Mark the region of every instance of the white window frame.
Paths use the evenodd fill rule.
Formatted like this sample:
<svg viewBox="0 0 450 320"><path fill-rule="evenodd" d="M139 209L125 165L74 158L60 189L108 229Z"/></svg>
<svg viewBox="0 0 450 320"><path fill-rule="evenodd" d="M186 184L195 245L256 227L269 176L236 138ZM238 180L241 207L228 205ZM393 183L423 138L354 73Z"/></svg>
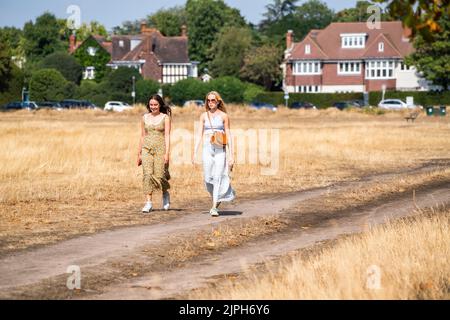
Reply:
<svg viewBox="0 0 450 320"><path fill-rule="evenodd" d="M320 93L321 91L321 87L318 85L303 85L301 86L296 86L295 88L295 92L298 93Z"/></svg>
<svg viewBox="0 0 450 320"><path fill-rule="evenodd" d="M307 55L311 54L311 46L308 44L306 44L305 47L305 54Z"/></svg>
<svg viewBox="0 0 450 320"><path fill-rule="evenodd" d="M379 42L378 45L378 52L384 52L384 42Z"/></svg>
<svg viewBox="0 0 450 320"><path fill-rule="evenodd" d="M84 79L92 80L95 79L95 67L91 66L87 67L86 66L84 77Z"/></svg>
<svg viewBox="0 0 450 320"><path fill-rule="evenodd" d="M90 46L91 47L88 47L87 51L90 56L95 56L98 49L94 47Z"/></svg>
<svg viewBox="0 0 450 320"><path fill-rule="evenodd" d="M370 60L366 62L366 79L395 79L395 74L396 60Z"/></svg>
<svg viewBox="0 0 450 320"><path fill-rule="evenodd" d="M367 35L366 33L355 33L353 34L341 34L341 47L345 49L350 49L354 48L356 49L365 48L366 39Z"/></svg>
<svg viewBox="0 0 450 320"><path fill-rule="evenodd" d="M322 74L322 65L321 61L317 61L310 60L312 61L297 61L293 63L293 75L318 75Z"/></svg>
<svg viewBox="0 0 450 320"><path fill-rule="evenodd" d="M405 71L410 71L415 67L413 66L407 66L405 62L403 61L401 61L400 64L400 71L407 72Z"/></svg>
<svg viewBox="0 0 450 320"><path fill-rule="evenodd" d="M361 68L362 64L361 61L339 61L337 64L337 74L340 75L360 75L361 73Z"/></svg>

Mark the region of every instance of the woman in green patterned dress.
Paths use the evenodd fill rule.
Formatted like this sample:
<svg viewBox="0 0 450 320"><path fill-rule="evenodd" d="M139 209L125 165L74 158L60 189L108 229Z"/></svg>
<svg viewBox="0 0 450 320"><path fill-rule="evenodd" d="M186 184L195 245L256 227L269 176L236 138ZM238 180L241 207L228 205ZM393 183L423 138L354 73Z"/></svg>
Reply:
<svg viewBox="0 0 450 320"><path fill-rule="evenodd" d="M155 192L163 192L163 208L167 211L170 207L170 195L167 189L170 189L168 169L170 158L170 143L171 121L171 109L165 104L163 99L158 95L153 95L149 100L147 107L148 112L141 118L141 136L138 154L138 166L142 164L143 170L143 190L147 198L147 202L142 210L143 213L150 213L153 208L152 197Z"/></svg>

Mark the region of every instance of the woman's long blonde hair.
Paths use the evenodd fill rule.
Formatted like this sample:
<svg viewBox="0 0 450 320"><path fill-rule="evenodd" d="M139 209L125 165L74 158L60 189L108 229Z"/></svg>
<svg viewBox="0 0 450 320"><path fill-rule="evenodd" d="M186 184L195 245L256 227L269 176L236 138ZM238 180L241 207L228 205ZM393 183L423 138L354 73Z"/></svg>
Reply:
<svg viewBox="0 0 450 320"><path fill-rule="evenodd" d="M219 93L215 91L212 91L206 95L205 102L205 108L207 113L209 110L208 97L211 95L215 95L218 105L218 109L225 113L227 113L224 101L223 100Z"/></svg>

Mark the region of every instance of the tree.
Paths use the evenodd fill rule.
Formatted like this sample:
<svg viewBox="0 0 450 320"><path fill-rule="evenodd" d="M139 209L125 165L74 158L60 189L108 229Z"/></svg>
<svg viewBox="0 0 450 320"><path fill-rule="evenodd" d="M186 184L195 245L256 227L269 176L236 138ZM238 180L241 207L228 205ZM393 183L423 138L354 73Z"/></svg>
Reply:
<svg viewBox="0 0 450 320"><path fill-rule="evenodd" d="M357 1L356 6L357 7L344 9L336 13L335 21L340 22L363 22L368 21L372 14L372 12L368 12L368 8L373 5L371 2L365 1ZM388 21L393 19L387 14L382 12L381 19L383 21Z"/></svg>
<svg viewBox="0 0 450 320"><path fill-rule="evenodd" d="M3 92L7 90L8 84L11 79L12 75L12 65L11 58L9 54L9 49L6 44L0 42L0 92Z"/></svg>
<svg viewBox="0 0 450 320"><path fill-rule="evenodd" d="M271 45L263 45L263 46L250 51L249 51L244 60L244 66L241 71L241 76L245 79L247 79L252 82L263 86L268 90L270 90L274 84L278 83L281 79L281 71L280 66L282 59L282 53L279 48Z"/></svg>
<svg viewBox="0 0 450 320"><path fill-rule="evenodd" d="M47 12L37 18L35 24L31 21L26 23L24 27L24 36L26 40L25 45L25 52L28 59L33 60L38 60L56 51L60 51L64 49L64 46L60 39L60 26L56 18L53 14Z"/></svg>
<svg viewBox="0 0 450 320"><path fill-rule="evenodd" d="M38 101L57 101L62 100L66 98L66 93L68 82L60 72L54 69L42 69L37 71L32 75L30 83L30 93L31 99Z"/></svg>
<svg viewBox="0 0 450 320"><path fill-rule="evenodd" d="M442 31L437 33L433 36L434 40L432 43L428 43L421 34L417 35L414 41L415 52L406 58L406 63L409 65L414 65L423 75L426 79L432 81L434 85L440 85L444 91L449 89L450 81L450 18L447 16L442 16L438 22Z"/></svg>
<svg viewBox="0 0 450 320"><path fill-rule="evenodd" d="M296 9L295 3L299 0L274 0L274 3L267 5L266 8L267 12L262 15L266 18L260 22L260 27L263 29L286 17L287 16L292 15L295 11L295 7Z"/></svg>
<svg viewBox="0 0 450 320"><path fill-rule="evenodd" d="M245 26L245 21L238 11L230 8L221 0L187 0L186 7L186 12L188 24L189 40L189 51L191 59L200 62L200 71L213 59L208 54L208 50L213 44L223 26Z"/></svg>
<svg viewBox="0 0 450 320"><path fill-rule="evenodd" d="M168 9L162 9L153 14L148 16L147 18L149 26L153 27L157 29L164 35L169 37L174 36L179 36L181 33L181 26L187 24L186 12L184 8L180 6L176 6Z"/></svg>
<svg viewBox="0 0 450 320"><path fill-rule="evenodd" d="M15 55L14 51L18 49L21 45L21 39L23 36L23 31L20 29L13 27L3 27L5 28L0 28L0 43L5 44L11 51L11 55Z"/></svg>
<svg viewBox="0 0 450 320"><path fill-rule="evenodd" d="M143 78L136 68L120 67L118 69L114 70L104 78L100 86L101 92L108 94L111 98L111 100L117 100L132 103L132 98L131 94L133 85L133 76L135 77L135 81L138 82Z"/></svg>
<svg viewBox="0 0 450 320"><path fill-rule="evenodd" d="M22 70L17 67L16 65L12 64L11 67L11 73L5 87L0 90L0 105L13 101L17 101L21 99L22 90L24 82L24 78ZM1 76L0 79L4 79Z"/></svg>
<svg viewBox="0 0 450 320"><path fill-rule="evenodd" d="M76 30L76 37L78 41L84 41L91 35L97 35L105 37L108 37L108 33L106 29L103 25L96 21L92 21L88 24L84 23Z"/></svg>
<svg viewBox="0 0 450 320"><path fill-rule="evenodd" d="M418 34L420 34L423 40L432 44L434 35L445 30L445 22L441 22L440 17L450 16L450 0L411 0L407 1L397 0L373 0L373 1L386 4L388 12L393 18L402 20L403 24L412 30L412 37L414 37Z"/></svg>
<svg viewBox="0 0 450 320"><path fill-rule="evenodd" d="M332 21L334 17L334 11L328 7L325 3L318 0L309 0L297 8L295 14L295 18L297 21L301 21L301 25L294 32L298 38L303 38L312 29L322 29L329 25Z"/></svg>
<svg viewBox="0 0 450 320"><path fill-rule="evenodd" d="M126 21L122 23L122 26L119 26L113 27L113 33L117 35L135 35L140 33L141 27L141 21L139 20L135 20L133 21Z"/></svg>
<svg viewBox="0 0 450 320"><path fill-rule="evenodd" d="M259 26L260 31L275 45L284 47L287 30L293 30L296 38L301 39L312 29L321 29L327 26L332 20L334 16L334 12L324 3L317 0L310 0L297 7L294 5L296 1L285 1L275 0L275 4L267 6L268 12L265 13L266 18Z"/></svg>
<svg viewBox="0 0 450 320"><path fill-rule="evenodd" d="M244 58L246 53L251 46L252 40L252 36L251 32L248 28L236 27L224 27L220 33L216 42L214 42L210 52L211 56L214 57L210 64L210 70L215 77L230 76L238 77L240 71L244 64Z"/></svg>
<svg viewBox="0 0 450 320"><path fill-rule="evenodd" d="M59 71L67 80L77 84L79 84L81 80L82 76L82 67L74 57L70 55L65 52L56 52L49 55L41 62L40 67L44 69L55 69Z"/></svg>

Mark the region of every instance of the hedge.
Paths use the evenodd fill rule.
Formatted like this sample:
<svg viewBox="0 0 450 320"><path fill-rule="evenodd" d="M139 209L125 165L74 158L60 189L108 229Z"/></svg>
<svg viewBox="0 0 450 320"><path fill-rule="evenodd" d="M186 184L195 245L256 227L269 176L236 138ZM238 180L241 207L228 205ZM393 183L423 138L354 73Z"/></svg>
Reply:
<svg viewBox="0 0 450 320"><path fill-rule="evenodd" d="M291 107L292 103L301 101L305 102L309 102L313 104L319 108L324 108L331 107L335 102L353 100L363 100L363 93L290 93L289 98L288 105ZM276 105L285 105L284 92L268 92L257 95L255 101L260 102L266 103L270 103Z"/></svg>
<svg viewBox="0 0 450 320"><path fill-rule="evenodd" d="M405 91L386 91L385 95L385 99L400 99L406 102L406 97L414 97L414 104L419 105L425 106L430 105L450 105L450 91L442 92L436 92L428 91L430 92L418 91L409 92ZM369 95L369 101L370 105L375 106L382 100L382 92L371 92Z"/></svg>
<svg viewBox="0 0 450 320"><path fill-rule="evenodd" d="M295 102L300 101L310 102L320 108L326 108L332 106L334 102L354 100L363 100L363 93L291 93L289 96L289 107ZM401 99L406 102L406 97L413 96L415 104L426 106L427 105L450 105L450 91L442 92L423 92L417 91L413 92L399 91L387 91L385 94L385 99ZM255 101L259 102L270 103L276 105L285 105L284 92L266 92L257 95ZM373 106L377 106L382 99L382 92L369 92L369 105Z"/></svg>

